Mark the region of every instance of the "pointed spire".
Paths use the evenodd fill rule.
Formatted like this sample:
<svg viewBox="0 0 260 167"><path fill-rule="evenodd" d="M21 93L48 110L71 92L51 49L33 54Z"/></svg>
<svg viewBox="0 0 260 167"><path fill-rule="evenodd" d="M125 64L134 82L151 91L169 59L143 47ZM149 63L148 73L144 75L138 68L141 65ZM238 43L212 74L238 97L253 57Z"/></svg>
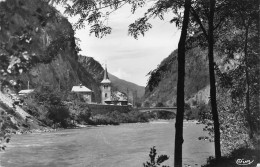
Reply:
<svg viewBox="0 0 260 167"><path fill-rule="evenodd" d="M107 65L105 65L104 76L103 80L109 79L107 69Z"/></svg>
<svg viewBox="0 0 260 167"><path fill-rule="evenodd" d="M102 79L101 83L111 83L111 81L109 79L107 70L107 66L105 64L104 76L103 81Z"/></svg>

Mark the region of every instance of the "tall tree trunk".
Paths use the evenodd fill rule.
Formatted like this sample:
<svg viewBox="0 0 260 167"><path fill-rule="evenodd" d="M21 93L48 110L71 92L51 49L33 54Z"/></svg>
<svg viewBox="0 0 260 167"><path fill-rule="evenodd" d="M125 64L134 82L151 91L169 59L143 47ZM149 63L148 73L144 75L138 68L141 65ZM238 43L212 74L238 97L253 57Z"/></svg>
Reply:
<svg viewBox="0 0 260 167"><path fill-rule="evenodd" d="M183 21L181 35L178 45L178 73L177 94L177 110L175 128L176 128L175 139L175 145L174 162L174 166L177 167L182 167L182 145L184 140L183 139L183 127L184 107L184 103L185 105L184 98L184 90L185 70L185 47L187 32L189 20L189 13L191 5L191 0L185 0L184 18Z"/></svg>
<svg viewBox="0 0 260 167"><path fill-rule="evenodd" d="M209 29L208 30L208 51L209 65L210 85L210 89L211 107L214 124L214 131L215 151L215 155L217 162L221 157L220 137L219 122L218 113L217 109L216 96L215 74L214 69L214 50L213 52L214 46L214 33L213 35L214 29L214 21L215 3L216 3L215 0L210 0L210 9L208 25Z"/></svg>
<svg viewBox="0 0 260 167"><path fill-rule="evenodd" d="M246 32L245 33L245 45L244 49L245 59L245 65L246 81L246 112L245 116L246 114L246 118L249 128L249 136L251 140L253 137L253 129L252 125L250 121L251 120L250 109L250 84L249 80L248 63L248 32L249 26L245 25Z"/></svg>

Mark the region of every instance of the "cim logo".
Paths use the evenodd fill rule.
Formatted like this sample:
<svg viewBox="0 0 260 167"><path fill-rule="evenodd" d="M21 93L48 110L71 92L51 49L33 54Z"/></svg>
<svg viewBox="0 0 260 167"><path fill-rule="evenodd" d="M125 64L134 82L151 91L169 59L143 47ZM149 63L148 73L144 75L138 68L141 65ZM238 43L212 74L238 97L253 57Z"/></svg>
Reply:
<svg viewBox="0 0 260 167"><path fill-rule="evenodd" d="M249 165L253 163L255 161L253 160L247 160L241 159L237 159L236 162L237 165ZM260 167L260 164L257 164L257 167Z"/></svg>

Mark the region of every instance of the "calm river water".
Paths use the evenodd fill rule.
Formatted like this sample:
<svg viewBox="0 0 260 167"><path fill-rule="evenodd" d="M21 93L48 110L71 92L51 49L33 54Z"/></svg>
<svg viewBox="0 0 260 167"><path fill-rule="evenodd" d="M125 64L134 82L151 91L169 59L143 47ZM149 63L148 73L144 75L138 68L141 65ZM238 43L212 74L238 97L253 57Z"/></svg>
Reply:
<svg viewBox="0 0 260 167"><path fill-rule="evenodd" d="M67 166L84 167L141 167L143 162L147 161L151 146L156 146L157 152L159 154L166 154L170 156L170 159L164 164L173 166L174 152L174 142L175 128L174 120L171 121L161 121L139 124L125 124L118 126L90 127L87 128L64 130L56 132L36 134L19 135L13 136L10 144L5 152L0 154L0 166L7 167L65 167ZM205 163L207 157L213 155L214 151L213 143L198 140L198 137L207 134L202 131L203 125L198 125L194 123L185 122L184 127L183 163L192 166L199 166Z"/></svg>

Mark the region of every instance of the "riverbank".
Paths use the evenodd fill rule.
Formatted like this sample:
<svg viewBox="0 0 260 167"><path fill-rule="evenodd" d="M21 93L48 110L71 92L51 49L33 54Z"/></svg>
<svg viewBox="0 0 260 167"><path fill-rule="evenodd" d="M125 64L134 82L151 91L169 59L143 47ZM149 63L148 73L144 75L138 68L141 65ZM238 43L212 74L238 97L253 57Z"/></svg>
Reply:
<svg viewBox="0 0 260 167"><path fill-rule="evenodd" d="M19 135L24 134L41 133L55 132L60 130L73 129L77 129L91 127L96 127L111 126L117 126L123 124L141 123L149 123L153 124L162 123L169 123L170 120L175 120L173 119L148 119L150 120L143 122L145 121L139 122L131 122L129 123L125 122L121 122L117 124L98 124L80 124L76 123L67 128L52 128L50 127L46 128L34 129L18 130L13 132L12 134L16 134ZM184 123L189 123L200 124L199 121L195 120L184 120Z"/></svg>

